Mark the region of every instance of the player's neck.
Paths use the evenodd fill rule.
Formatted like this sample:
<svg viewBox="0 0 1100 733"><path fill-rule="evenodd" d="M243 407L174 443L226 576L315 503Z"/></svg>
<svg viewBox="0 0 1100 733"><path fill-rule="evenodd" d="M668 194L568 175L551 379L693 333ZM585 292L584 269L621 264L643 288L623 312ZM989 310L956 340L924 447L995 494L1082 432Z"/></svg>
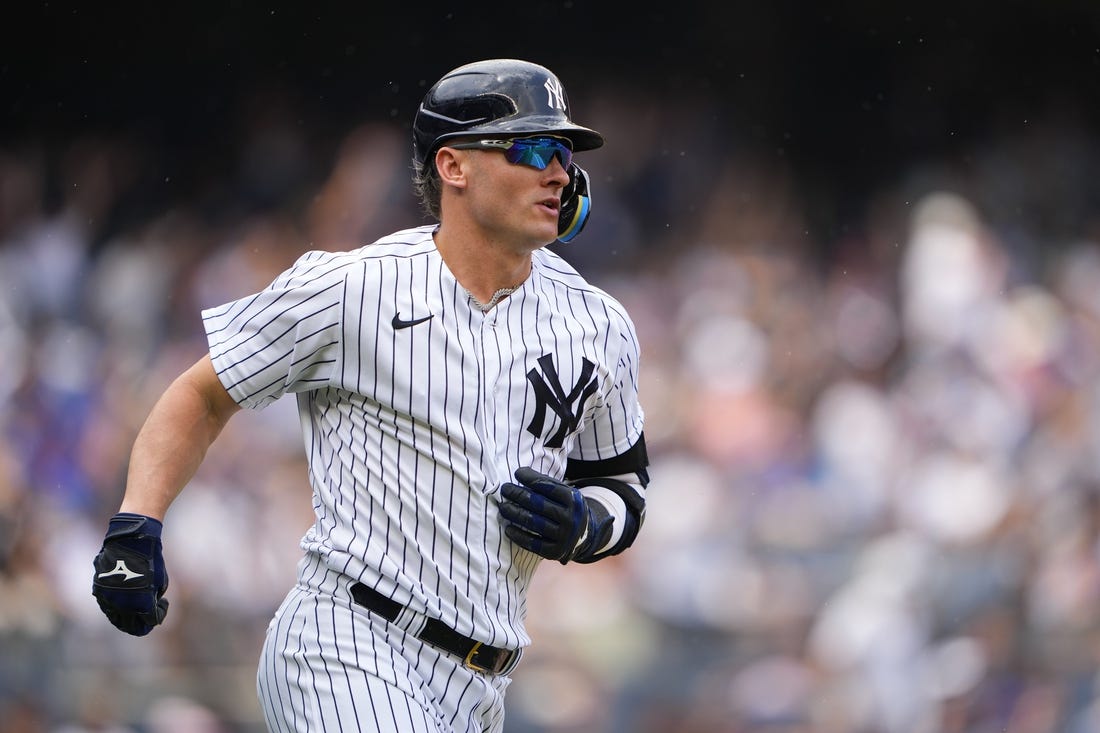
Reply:
<svg viewBox="0 0 1100 733"><path fill-rule="evenodd" d="M436 247L451 273L462 287L466 289L475 300L482 304L489 303L498 291L516 288L524 282L530 273L531 265L531 255L529 251L512 249L503 244L482 238L466 236L454 236L450 231L441 226L434 235Z"/></svg>

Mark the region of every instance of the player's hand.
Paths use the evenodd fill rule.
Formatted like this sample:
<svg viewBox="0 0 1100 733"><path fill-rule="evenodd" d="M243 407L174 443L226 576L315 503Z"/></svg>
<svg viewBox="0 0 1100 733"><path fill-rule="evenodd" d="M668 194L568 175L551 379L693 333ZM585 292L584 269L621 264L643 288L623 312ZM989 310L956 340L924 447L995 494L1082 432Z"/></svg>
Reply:
<svg viewBox="0 0 1100 733"><path fill-rule="evenodd" d="M604 512L595 509L593 503L587 501L579 489L528 467L521 467L514 472L517 483L502 484L500 512L505 524L504 530L507 537L520 546L545 558L559 561L564 564L574 559L582 559L592 554L606 543L612 528L612 518Z"/></svg>
<svg viewBox="0 0 1100 733"><path fill-rule="evenodd" d="M112 517L101 549L94 560L93 593L100 607L112 624L121 630L136 636L146 635L165 618L169 602L163 597L168 585L168 578L162 555L161 538L162 522L140 514L120 513Z"/></svg>

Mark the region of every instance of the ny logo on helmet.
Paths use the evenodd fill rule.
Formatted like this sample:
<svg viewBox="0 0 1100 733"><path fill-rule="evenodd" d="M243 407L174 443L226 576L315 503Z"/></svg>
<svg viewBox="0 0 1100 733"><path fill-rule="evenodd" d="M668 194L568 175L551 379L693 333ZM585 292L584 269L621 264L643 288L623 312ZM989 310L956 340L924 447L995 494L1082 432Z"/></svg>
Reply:
<svg viewBox="0 0 1100 733"><path fill-rule="evenodd" d="M565 436L576 429L588 398L597 388L597 378L591 377L596 366L586 358L582 358L582 364L579 379L568 394L565 393L554 365L552 355L547 354L537 359L542 375L533 367L526 375L534 390L536 401L535 413L527 427L528 432L537 437L542 434L547 418L547 406L561 420L558 428L544 444L549 448L560 448L563 444Z"/></svg>
<svg viewBox="0 0 1100 733"><path fill-rule="evenodd" d="M566 106L563 87L559 80L552 78L548 78L544 85L548 93L548 105L554 109L566 110Z"/></svg>

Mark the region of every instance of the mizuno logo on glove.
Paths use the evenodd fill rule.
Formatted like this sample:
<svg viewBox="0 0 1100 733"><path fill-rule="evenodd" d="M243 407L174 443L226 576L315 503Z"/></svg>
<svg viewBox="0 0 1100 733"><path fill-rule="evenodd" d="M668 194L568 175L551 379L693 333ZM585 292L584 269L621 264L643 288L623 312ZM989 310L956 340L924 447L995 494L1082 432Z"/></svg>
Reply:
<svg viewBox="0 0 1100 733"><path fill-rule="evenodd" d="M116 563L115 568L111 571L99 573L96 577L101 578L110 577L116 575L121 575L127 580L143 577L143 573L135 573L128 568L124 560L119 559Z"/></svg>

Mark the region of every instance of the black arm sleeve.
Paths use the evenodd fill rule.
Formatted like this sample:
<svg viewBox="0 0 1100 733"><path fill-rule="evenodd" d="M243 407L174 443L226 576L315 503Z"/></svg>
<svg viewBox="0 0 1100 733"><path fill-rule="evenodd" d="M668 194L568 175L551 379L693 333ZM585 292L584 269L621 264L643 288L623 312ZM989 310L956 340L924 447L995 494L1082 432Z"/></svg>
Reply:
<svg viewBox="0 0 1100 733"><path fill-rule="evenodd" d="M649 462L643 433L636 443L620 455L609 459L593 461L586 461L570 459L566 467L565 478L574 483L578 480L589 478L636 473L643 488L649 484L649 477L647 469Z"/></svg>

